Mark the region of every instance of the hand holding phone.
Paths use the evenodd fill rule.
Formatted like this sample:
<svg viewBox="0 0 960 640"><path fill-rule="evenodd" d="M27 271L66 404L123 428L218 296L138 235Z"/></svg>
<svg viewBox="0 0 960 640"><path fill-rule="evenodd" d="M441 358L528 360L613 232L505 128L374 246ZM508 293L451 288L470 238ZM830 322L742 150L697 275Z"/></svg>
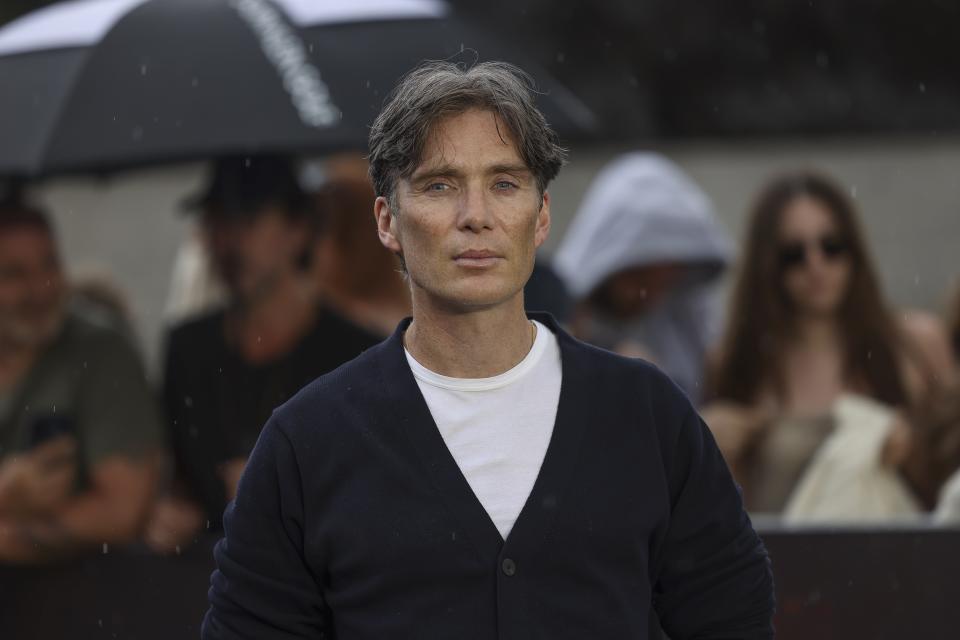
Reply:
<svg viewBox="0 0 960 640"><path fill-rule="evenodd" d="M0 515L12 517L36 517L52 514L73 493L77 474L77 442L73 436L60 431L44 439L27 451L9 456L0 461Z"/></svg>

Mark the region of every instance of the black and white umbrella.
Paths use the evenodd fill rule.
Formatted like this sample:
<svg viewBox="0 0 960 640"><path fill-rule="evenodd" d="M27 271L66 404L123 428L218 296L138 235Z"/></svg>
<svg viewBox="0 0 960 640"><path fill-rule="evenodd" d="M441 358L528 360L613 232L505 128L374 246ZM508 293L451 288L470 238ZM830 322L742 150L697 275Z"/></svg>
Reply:
<svg viewBox="0 0 960 640"><path fill-rule="evenodd" d="M545 93L538 97L539 106L561 135L571 138L588 136L594 127L593 115L575 96L531 62L457 20L440 0L75 0L38 10L0 28L0 175L34 176L60 172L97 171L232 153L283 152L320 152L364 147L368 127L397 78L421 61L427 59L505 59L529 70Z"/></svg>

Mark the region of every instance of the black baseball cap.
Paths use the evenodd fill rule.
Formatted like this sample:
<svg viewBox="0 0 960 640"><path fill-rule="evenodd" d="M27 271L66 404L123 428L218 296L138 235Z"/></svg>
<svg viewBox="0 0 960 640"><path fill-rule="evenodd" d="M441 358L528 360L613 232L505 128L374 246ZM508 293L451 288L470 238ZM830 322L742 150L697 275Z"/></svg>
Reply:
<svg viewBox="0 0 960 640"><path fill-rule="evenodd" d="M222 156L213 162L209 181L202 191L184 200L182 205L185 210L211 216L227 218L239 218L255 215L267 205L283 206L291 216L306 214L308 199L298 180L294 163L290 157L274 155Z"/></svg>

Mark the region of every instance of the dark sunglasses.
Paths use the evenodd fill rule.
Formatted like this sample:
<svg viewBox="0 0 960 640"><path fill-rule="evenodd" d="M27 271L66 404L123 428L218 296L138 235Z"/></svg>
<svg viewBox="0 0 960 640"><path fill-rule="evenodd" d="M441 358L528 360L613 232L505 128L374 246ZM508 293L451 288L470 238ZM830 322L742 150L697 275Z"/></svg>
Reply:
<svg viewBox="0 0 960 640"><path fill-rule="evenodd" d="M781 268L786 269L794 268L806 263L808 259L808 251L813 244L817 245L823 256L829 260L836 260L850 252L848 243L840 237L829 235L825 235L810 243L800 242L791 242L782 244L779 250L779 260Z"/></svg>

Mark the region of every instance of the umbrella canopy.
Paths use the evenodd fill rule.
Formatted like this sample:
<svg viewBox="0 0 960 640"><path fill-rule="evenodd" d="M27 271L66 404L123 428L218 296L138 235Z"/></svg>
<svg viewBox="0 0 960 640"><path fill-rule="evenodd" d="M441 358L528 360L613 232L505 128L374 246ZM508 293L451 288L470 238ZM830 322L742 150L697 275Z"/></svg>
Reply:
<svg viewBox="0 0 960 640"><path fill-rule="evenodd" d="M594 128L593 116L581 102L534 63L457 20L439 0L333 0L80 0L57 4L24 16L0 30L0 142L0 174L30 176L64 172L108 170L159 162L185 160L232 153L321 152L364 147L369 126L398 77L424 59L446 59L471 63L476 58L510 60L532 73L542 91L537 103L564 138L586 137Z"/></svg>

